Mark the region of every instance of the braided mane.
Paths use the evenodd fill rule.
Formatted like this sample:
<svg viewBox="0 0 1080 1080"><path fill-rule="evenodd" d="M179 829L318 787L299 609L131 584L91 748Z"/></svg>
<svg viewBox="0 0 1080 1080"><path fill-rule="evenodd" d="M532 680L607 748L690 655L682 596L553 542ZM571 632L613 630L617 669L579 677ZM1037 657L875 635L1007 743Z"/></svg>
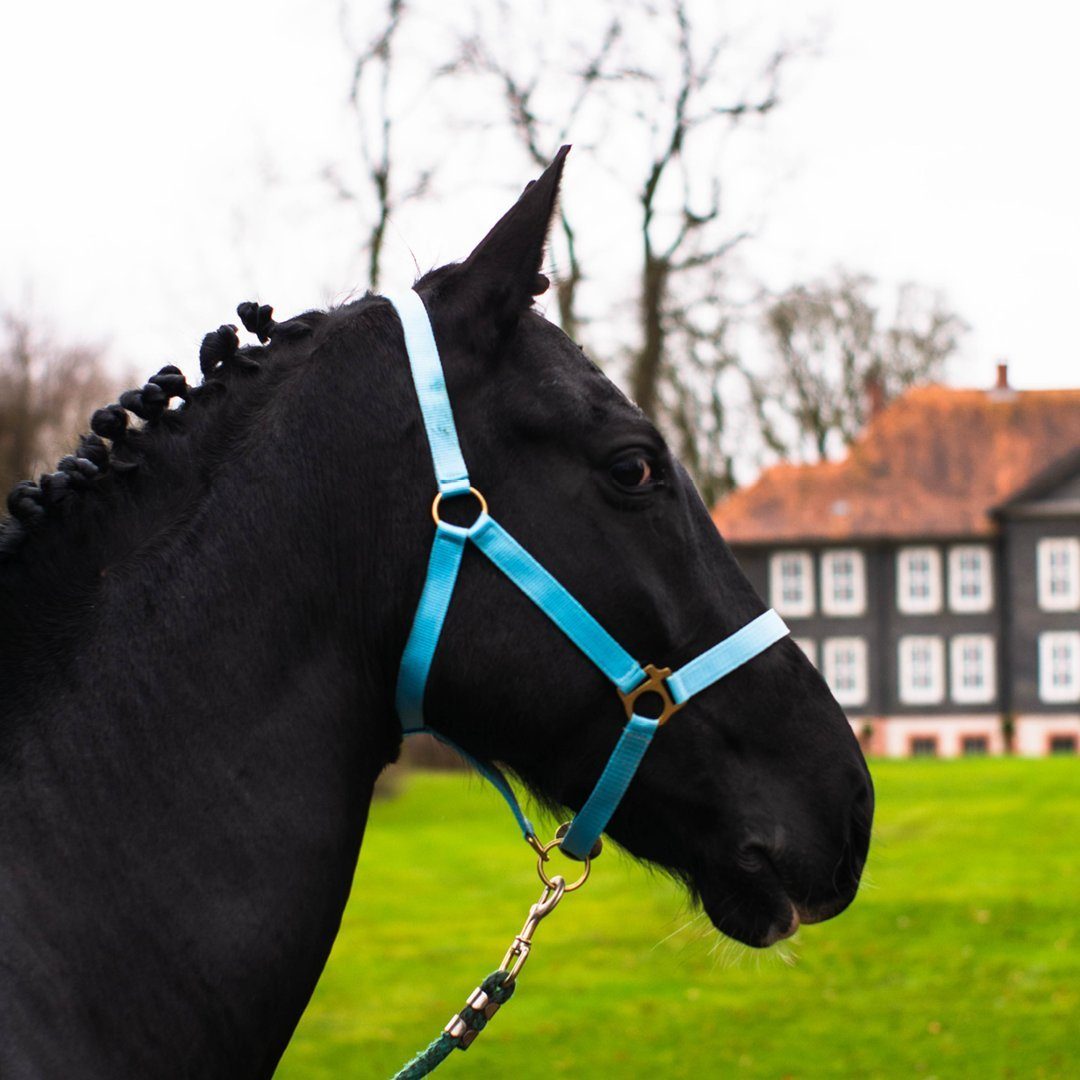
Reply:
<svg viewBox="0 0 1080 1080"><path fill-rule="evenodd" d="M273 356L279 349L309 337L329 316L327 312L310 311L280 324L272 320L273 308L250 301L239 304L236 312L245 329L257 337L261 344L241 347L237 327L227 323L204 336L198 354L203 378L199 386L190 387L179 368L168 364L139 388L123 392L117 402L96 410L90 419L90 432L81 436L76 451L61 458L54 472L43 474L38 481L20 480L6 497L9 517L0 521L0 563L11 561L21 553L32 536L44 532L49 524L61 522L91 498L121 491L149 460L168 456L173 437L200 427L211 403L220 400L230 385L259 375L262 359ZM129 413L143 422L132 426ZM179 399L179 407L169 407L174 399Z"/></svg>

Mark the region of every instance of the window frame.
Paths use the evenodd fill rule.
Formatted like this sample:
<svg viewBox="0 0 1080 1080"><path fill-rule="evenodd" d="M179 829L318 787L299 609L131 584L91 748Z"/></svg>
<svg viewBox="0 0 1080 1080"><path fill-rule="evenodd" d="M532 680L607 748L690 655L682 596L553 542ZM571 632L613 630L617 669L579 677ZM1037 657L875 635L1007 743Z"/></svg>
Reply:
<svg viewBox="0 0 1080 1080"><path fill-rule="evenodd" d="M911 734L908 739L908 758L940 758L940 738L935 732L929 734ZM930 753L916 752L916 746L921 743L926 744L930 747Z"/></svg>
<svg viewBox="0 0 1080 1080"><path fill-rule="evenodd" d="M814 561L810 552L804 549L786 549L773 552L770 557L769 572L770 601L772 607L780 615L798 618L812 616L815 610L815 592ZM795 559L802 566L804 586L802 602L793 604L785 602L783 592L783 575L782 568L784 559Z"/></svg>
<svg viewBox="0 0 1080 1080"><path fill-rule="evenodd" d="M821 672L838 703L844 707L859 707L866 704L869 696L868 673L868 652L866 639L856 636L826 637L821 644ZM853 649L854 658L854 685L849 689L834 687L837 671L837 653L842 649Z"/></svg>
<svg viewBox="0 0 1080 1080"><path fill-rule="evenodd" d="M821 609L823 614L832 616L851 617L863 615L866 609L866 562L864 552L858 548L849 547L825 550L821 555ZM836 558L851 558L852 574L851 578L852 594L850 599L838 600L835 594L836 578L834 564Z"/></svg>
<svg viewBox="0 0 1080 1080"><path fill-rule="evenodd" d="M950 610L959 613L983 613L991 610L993 603L992 549L986 544L964 544L952 546L949 550L948 559L948 589ZM965 597L961 591L965 580L961 562L969 554L976 554L980 557L979 586L979 594L974 597Z"/></svg>
<svg viewBox="0 0 1080 1080"><path fill-rule="evenodd" d="M926 634L902 635L898 642L898 696L901 703L907 705L936 705L945 701L945 674L944 643L941 636ZM930 663L931 685L926 688L916 686L913 681L913 650L920 646L927 646L930 651Z"/></svg>
<svg viewBox="0 0 1080 1080"><path fill-rule="evenodd" d="M1080 610L1080 538L1069 536L1042 537L1036 544L1036 567L1038 604L1042 611L1071 611ZM1067 576L1066 581L1067 590L1063 596L1054 596L1051 587L1053 581L1052 564L1055 551L1063 551L1066 555Z"/></svg>
<svg viewBox="0 0 1080 1080"><path fill-rule="evenodd" d="M951 700L959 704L991 704L997 697L997 671L996 642L993 634L983 633L955 635L950 641L949 658L949 678ZM984 682L982 688L971 688L963 686L964 664L963 650L967 647L976 644L983 647L983 666Z"/></svg>
<svg viewBox="0 0 1080 1080"><path fill-rule="evenodd" d="M1040 701L1047 704L1070 704L1080 702L1080 631L1058 630L1041 632L1038 637L1038 689ZM1053 678L1055 670L1053 652L1057 644L1068 644L1071 655L1068 661L1070 683L1062 688L1054 685Z"/></svg>
<svg viewBox="0 0 1080 1080"><path fill-rule="evenodd" d="M960 757L975 757L990 756L990 742L988 734L978 733L961 734L959 743ZM973 743L979 743L979 749L970 749Z"/></svg>
<svg viewBox="0 0 1080 1080"><path fill-rule="evenodd" d="M1047 756L1075 756L1080 750L1080 739L1074 732L1052 732L1047 735L1046 749ZM1055 748L1055 743L1066 743L1070 744L1068 748L1060 745Z"/></svg>
<svg viewBox="0 0 1080 1080"><path fill-rule="evenodd" d="M942 603L942 562L940 549L932 545L910 545L898 549L896 557L896 601L898 610L904 614L933 614L941 611ZM928 597L912 597L911 592L912 577L910 567L910 559L917 554L925 554L928 558Z"/></svg>

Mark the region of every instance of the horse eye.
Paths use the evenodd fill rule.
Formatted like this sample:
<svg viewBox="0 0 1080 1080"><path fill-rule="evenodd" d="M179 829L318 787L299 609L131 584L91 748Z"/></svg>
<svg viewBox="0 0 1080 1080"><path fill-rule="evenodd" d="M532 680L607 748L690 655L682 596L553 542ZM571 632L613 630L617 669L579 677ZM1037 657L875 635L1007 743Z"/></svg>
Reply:
<svg viewBox="0 0 1080 1080"><path fill-rule="evenodd" d="M638 490L648 487L653 478L653 470L648 459L641 455L635 455L618 460L611 466L610 471L613 480L622 488L632 490Z"/></svg>

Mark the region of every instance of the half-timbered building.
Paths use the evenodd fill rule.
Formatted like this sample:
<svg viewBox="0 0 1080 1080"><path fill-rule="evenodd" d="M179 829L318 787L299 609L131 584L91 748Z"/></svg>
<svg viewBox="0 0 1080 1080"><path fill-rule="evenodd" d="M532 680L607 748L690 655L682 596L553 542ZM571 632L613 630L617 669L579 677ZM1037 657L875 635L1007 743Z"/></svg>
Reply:
<svg viewBox="0 0 1080 1080"><path fill-rule="evenodd" d="M808 465L779 464L717 505L713 517L756 587L787 620L793 635L825 676L868 751L889 756L1076 753L1080 737L1080 390L1015 391L1001 364L996 387L987 391L930 386L912 390L877 412L844 459Z"/></svg>

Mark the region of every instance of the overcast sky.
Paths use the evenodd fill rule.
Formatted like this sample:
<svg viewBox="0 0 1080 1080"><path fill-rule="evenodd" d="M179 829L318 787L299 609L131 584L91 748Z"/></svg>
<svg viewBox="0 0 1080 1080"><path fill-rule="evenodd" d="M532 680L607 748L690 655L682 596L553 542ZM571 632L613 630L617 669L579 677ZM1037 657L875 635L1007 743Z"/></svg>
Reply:
<svg viewBox="0 0 1080 1080"><path fill-rule="evenodd" d="M182 5L83 1L0 5L0 107L3 117L3 166L0 170L0 306L29 305L63 337L108 342L111 357L145 376L165 362L179 362L191 376L200 335L233 316L236 301L258 295L284 315L363 289L346 217L314 210L321 198L315 176L350 137L344 110L349 74L333 0L190 0ZM941 289L973 328L952 371L952 382L978 386L991 380L995 359L1009 358L1013 383L1021 387L1080 386L1080 352L1075 324L1080 301L1080 152L1078 142L1080 8L1048 0L1014 3L908 0L902 4L846 0L754 4L752 8L794 36L825 19L830 25L820 57L803 65L756 147L742 189L761 192L760 233L745 250L748 268L774 287L845 265L892 283L910 280ZM460 186L445 193L435 216L405 215L395 225L390 263L405 275L414 256L422 267L462 255L504 207L499 193ZM353 5L360 17L383 6L367 0ZM574 186L576 162L571 156L565 183ZM615 200L593 212L620 214Z"/></svg>

